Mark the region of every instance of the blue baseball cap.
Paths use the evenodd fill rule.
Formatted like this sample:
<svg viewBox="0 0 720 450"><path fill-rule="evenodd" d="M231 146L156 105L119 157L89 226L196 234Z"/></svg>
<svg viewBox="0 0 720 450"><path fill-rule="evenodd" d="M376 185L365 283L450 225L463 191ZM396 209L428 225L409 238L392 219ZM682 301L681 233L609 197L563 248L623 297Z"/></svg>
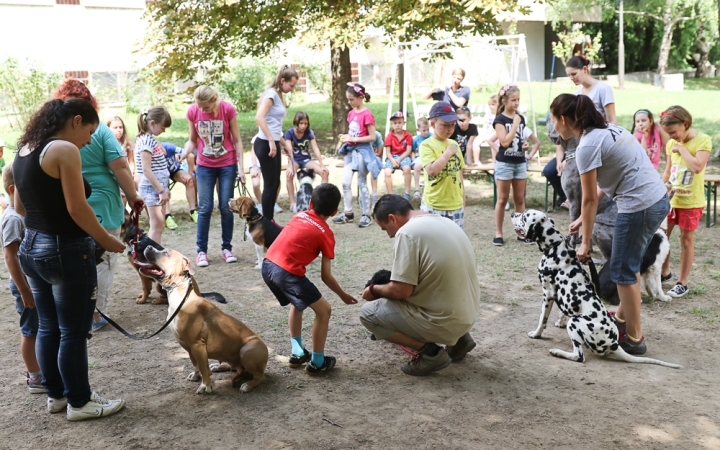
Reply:
<svg viewBox="0 0 720 450"><path fill-rule="evenodd" d="M442 101L434 104L431 108L429 114L429 118L437 118L441 119L446 122L456 121L459 119L455 112L455 109L447 102L442 102Z"/></svg>

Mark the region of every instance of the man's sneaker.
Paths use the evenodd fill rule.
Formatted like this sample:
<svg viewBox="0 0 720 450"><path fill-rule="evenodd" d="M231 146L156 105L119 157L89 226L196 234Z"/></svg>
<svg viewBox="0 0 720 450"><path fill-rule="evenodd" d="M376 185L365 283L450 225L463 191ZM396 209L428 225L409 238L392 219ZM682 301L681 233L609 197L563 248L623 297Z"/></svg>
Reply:
<svg viewBox="0 0 720 450"><path fill-rule="evenodd" d="M421 195L419 190L415 190L413 196L414 199L421 199Z"/></svg>
<svg viewBox="0 0 720 450"><path fill-rule="evenodd" d="M190 216L194 223L197 223L198 219L198 211L196 210L192 212L191 211Z"/></svg>
<svg viewBox="0 0 720 450"><path fill-rule="evenodd" d="M319 368L311 362L308 363L305 368L305 372L311 375L314 375L329 371L335 366L336 362L336 358L332 356L325 356L324 359L323 365Z"/></svg>
<svg viewBox="0 0 720 450"><path fill-rule="evenodd" d="M406 192L403 194L403 198L404 198L409 201L411 198L410 193Z"/></svg>
<svg viewBox="0 0 720 450"><path fill-rule="evenodd" d="M307 349L303 349L304 353L301 357L291 353L288 364L289 368L297 368L304 364L306 364L311 361L311 355Z"/></svg>
<svg viewBox="0 0 720 450"><path fill-rule="evenodd" d="M669 275L662 275L661 273L661 282L664 283L665 283L674 279L678 279L678 276L671 273L667 274Z"/></svg>
<svg viewBox="0 0 720 450"><path fill-rule="evenodd" d="M96 322L93 322L92 328L93 332L95 332L99 330L109 323L108 322L105 318L101 317L101 320Z"/></svg>
<svg viewBox="0 0 720 450"><path fill-rule="evenodd" d="M462 360L471 350L475 348L476 344L472 338L469 332L459 338L456 344L452 346L447 346L446 350L452 362L456 362Z"/></svg>
<svg viewBox="0 0 720 450"><path fill-rule="evenodd" d="M166 222L165 220L166 227L170 230L175 230L179 227L178 226L174 219L172 215L170 215L166 217Z"/></svg>
<svg viewBox="0 0 720 450"><path fill-rule="evenodd" d="M350 223L354 221L354 213L350 212L351 213L342 213L338 214L335 218L332 219L333 223L337 224L341 224Z"/></svg>
<svg viewBox="0 0 720 450"><path fill-rule="evenodd" d="M372 223L372 219L367 215L363 215L360 220L359 219L358 225L360 228L364 228L368 226Z"/></svg>
<svg viewBox="0 0 720 450"><path fill-rule="evenodd" d="M274 213L282 213L283 211L283 209L276 203L274 207Z"/></svg>
<svg viewBox="0 0 720 450"><path fill-rule="evenodd" d="M121 410L125 405L124 400L109 400L101 397L94 392L90 396L90 401L82 407L76 408L70 405L67 406L67 419L71 421L77 421L100 418L111 415Z"/></svg>
<svg viewBox="0 0 720 450"><path fill-rule="evenodd" d="M47 402L47 408L49 413L58 413L63 411L68 405L67 398L65 397L58 399L48 397Z"/></svg>
<svg viewBox="0 0 720 450"><path fill-rule="evenodd" d="M450 365L452 361L445 348L440 347L435 344L427 344L424 351L420 352L417 356L408 362L401 365L401 370L406 374L414 376L424 376L429 374L432 372L441 370ZM437 348L437 354L434 356L428 356L427 354L429 346L434 346L430 350Z"/></svg>
<svg viewBox="0 0 720 450"><path fill-rule="evenodd" d="M206 252L198 252L196 260L196 266L199 267L206 267L209 265Z"/></svg>
<svg viewBox="0 0 720 450"><path fill-rule="evenodd" d="M28 386L29 392L32 394L41 394L45 392L44 388L42 385L42 375L35 379L30 376L29 372L25 371L26 378L26 382Z"/></svg>
<svg viewBox="0 0 720 450"><path fill-rule="evenodd" d="M493 240L493 244L496 246L500 246L504 245L504 241L502 237L495 237Z"/></svg>
<svg viewBox="0 0 720 450"><path fill-rule="evenodd" d="M688 291L688 287L678 282L679 283L676 283L674 287L670 289L667 293L670 297L677 298L683 297Z"/></svg>
<svg viewBox="0 0 720 450"><path fill-rule="evenodd" d="M632 355L642 355L646 353L647 349L644 340L643 336L639 341L635 341L629 337L630 336L625 335L625 339L619 342L620 345L625 352Z"/></svg>
<svg viewBox="0 0 720 450"><path fill-rule="evenodd" d="M222 255L226 262L228 263L232 263L237 262L237 258L231 251L227 249L223 249L222 251Z"/></svg>

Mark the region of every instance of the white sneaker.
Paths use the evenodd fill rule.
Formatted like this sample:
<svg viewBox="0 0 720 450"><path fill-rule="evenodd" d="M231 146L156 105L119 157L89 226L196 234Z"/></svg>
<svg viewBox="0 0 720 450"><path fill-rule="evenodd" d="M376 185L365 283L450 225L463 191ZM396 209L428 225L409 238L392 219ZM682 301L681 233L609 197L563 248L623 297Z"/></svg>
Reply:
<svg viewBox="0 0 720 450"><path fill-rule="evenodd" d="M276 203L274 207L274 213L282 213L283 211L283 209Z"/></svg>
<svg viewBox="0 0 720 450"><path fill-rule="evenodd" d="M509 201L508 201L505 207L505 209L507 212L510 208L510 204Z"/></svg>
<svg viewBox="0 0 720 450"><path fill-rule="evenodd" d="M199 267L206 267L209 265L206 252L198 252L196 260L196 266Z"/></svg>
<svg viewBox="0 0 720 450"><path fill-rule="evenodd" d="M256 206L258 210L259 213L262 214L263 214L262 204L257 204Z"/></svg>
<svg viewBox="0 0 720 450"><path fill-rule="evenodd" d="M67 406L67 419L71 421L77 421L100 418L114 414L124 408L125 404L124 400L109 400L101 397L94 392L91 395L90 401L80 408L75 408L70 405Z"/></svg>
<svg viewBox="0 0 720 450"><path fill-rule="evenodd" d="M47 408L49 413L58 413L64 410L68 405L67 398L65 397L58 399L48 397L47 402Z"/></svg>

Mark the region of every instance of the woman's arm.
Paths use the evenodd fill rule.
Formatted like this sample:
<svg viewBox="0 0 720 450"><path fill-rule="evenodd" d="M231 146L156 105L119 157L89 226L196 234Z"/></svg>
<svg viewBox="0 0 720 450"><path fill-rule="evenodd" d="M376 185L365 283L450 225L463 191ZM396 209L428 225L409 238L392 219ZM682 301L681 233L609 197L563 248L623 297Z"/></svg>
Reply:
<svg viewBox="0 0 720 450"><path fill-rule="evenodd" d="M116 179L118 184L124 193L128 202L132 208L137 201L141 200L136 189L132 173L128 164L128 158L120 157L108 163L108 166L113 173Z"/></svg>
<svg viewBox="0 0 720 450"><path fill-rule="evenodd" d="M615 110L615 103L611 103L606 105L605 106L604 108L607 122L613 124L618 125L618 122Z"/></svg>
<svg viewBox="0 0 720 450"><path fill-rule="evenodd" d="M592 236L599 200L597 184L597 169L594 169L581 175L582 196L581 217L571 225L571 233L577 233L581 225L583 229L582 238L582 243L577 252L578 260L583 261L589 258Z"/></svg>
<svg viewBox="0 0 720 450"><path fill-rule="evenodd" d="M235 148L238 158L238 177L244 185L245 182L244 165L244 151L242 141L239 130L238 122L237 121L237 117L230 120L230 129Z"/></svg>

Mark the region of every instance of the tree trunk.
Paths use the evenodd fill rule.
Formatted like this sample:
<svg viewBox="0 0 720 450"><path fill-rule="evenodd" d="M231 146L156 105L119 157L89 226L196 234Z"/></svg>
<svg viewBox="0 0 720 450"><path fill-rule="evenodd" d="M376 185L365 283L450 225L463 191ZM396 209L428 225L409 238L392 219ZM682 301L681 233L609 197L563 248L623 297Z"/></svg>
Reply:
<svg viewBox="0 0 720 450"><path fill-rule="evenodd" d="M335 47L331 40L331 60L332 110L333 120L332 124L334 148L337 148L339 140L338 135L347 133L348 129L347 116L350 109L346 96L347 85L352 79L349 47L341 48Z"/></svg>
<svg viewBox="0 0 720 450"><path fill-rule="evenodd" d="M657 68L658 75L664 75L667 69L668 61L672 43L672 35L676 23L671 20L665 20L663 24L663 33L658 61L658 70Z"/></svg>
<svg viewBox="0 0 720 450"><path fill-rule="evenodd" d="M709 69L710 65L708 61L709 48L707 43L706 34L706 25L704 20L701 20L698 28L697 49L699 56L697 60L697 64L695 78L704 78L709 77L710 73Z"/></svg>

